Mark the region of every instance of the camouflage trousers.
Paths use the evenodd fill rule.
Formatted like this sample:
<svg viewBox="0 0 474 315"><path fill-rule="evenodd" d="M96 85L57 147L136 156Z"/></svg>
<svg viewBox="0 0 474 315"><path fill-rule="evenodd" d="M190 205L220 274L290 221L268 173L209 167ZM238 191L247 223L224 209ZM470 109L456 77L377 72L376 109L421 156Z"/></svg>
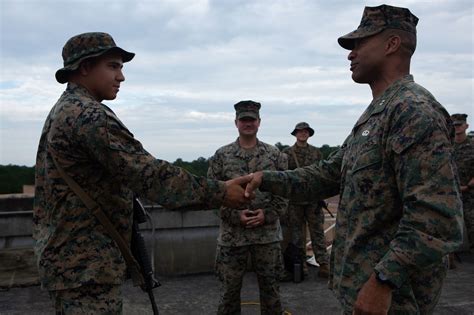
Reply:
<svg viewBox="0 0 474 315"><path fill-rule="evenodd" d="M84 285L80 287L72 289L50 291L50 297L52 298L56 311L56 315L103 314L122 314L122 306L121 285L91 284L93 285Z"/></svg>
<svg viewBox="0 0 474 315"><path fill-rule="evenodd" d="M324 232L324 216L323 209L316 205L311 204L305 205L299 205L290 203L288 210L289 223L291 227L292 233L291 239L293 244L299 248L302 248L304 254L306 251L306 241L304 238L307 221L309 230L312 246L316 261L320 264L328 264L329 258L327 253ZM304 262L306 257L302 257Z"/></svg>
<svg viewBox="0 0 474 315"><path fill-rule="evenodd" d="M240 297L243 279L245 273L247 269L247 264L249 256L251 260L253 268L257 276L259 287L261 314L266 314L270 315L282 314L282 307L280 299L279 286L278 278L281 273L282 267L282 261L280 243L276 242L268 244L259 244L235 247L218 246L216 256L216 273L221 285L221 294L217 314L222 315L230 315L241 314L241 299Z"/></svg>

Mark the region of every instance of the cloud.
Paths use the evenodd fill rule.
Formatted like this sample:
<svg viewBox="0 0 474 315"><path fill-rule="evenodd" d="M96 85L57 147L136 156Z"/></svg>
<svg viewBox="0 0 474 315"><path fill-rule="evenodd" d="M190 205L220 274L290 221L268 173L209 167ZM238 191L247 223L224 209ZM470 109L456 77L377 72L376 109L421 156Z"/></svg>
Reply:
<svg viewBox="0 0 474 315"><path fill-rule="evenodd" d="M0 40L0 137L1 143L0 164L11 163L32 165L43 120L66 86L55 83L54 72L62 65L61 48L70 36L87 31L105 31L112 34L119 46L136 53L136 57L124 67L125 79L117 100L107 103L150 152L169 161L180 157L186 160L209 156L220 146L235 140L237 134L233 121L235 113L232 105L242 99L253 99L262 102L262 125L258 137L269 143L291 143L295 140L289 133L298 121L308 121L317 131L311 141L316 145L341 143L372 98L369 87L351 82L347 52L338 46L336 38L357 28L364 5L379 5L374 1L315 1L311 0L277 1L266 0L206 1L165 0L155 1L74 0L65 2L53 0L33 1L3 0L0 12L1 33ZM471 1L436 0L431 2L419 1L388 1L392 5L407 6L421 19L418 25L418 47L411 65L416 80L430 90L449 111L466 112L473 118L473 5Z"/></svg>

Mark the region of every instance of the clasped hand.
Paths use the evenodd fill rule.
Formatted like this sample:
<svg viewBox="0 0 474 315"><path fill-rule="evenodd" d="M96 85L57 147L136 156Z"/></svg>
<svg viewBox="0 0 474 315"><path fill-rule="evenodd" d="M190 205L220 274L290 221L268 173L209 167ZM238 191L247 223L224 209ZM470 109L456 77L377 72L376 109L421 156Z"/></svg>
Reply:
<svg viewBox="0 0 474 315"><path fill-rule="evenodd" d="M246 209L241 211L240 212L240 221L241 225L248 229L257 227L263 225L265 221L264 211L262 209L252 210Z"/></svg>
<svg viewBox="0 0 474 315"><path fill-rule="evenodd" d="M230 208L239 208L243 206L248 205L255 197L255 190L259 188L261 184L262 180L262 172L258 172L254 173L232 179L225 182L226 188L226 192L224 200L223 205Z"/></svg>

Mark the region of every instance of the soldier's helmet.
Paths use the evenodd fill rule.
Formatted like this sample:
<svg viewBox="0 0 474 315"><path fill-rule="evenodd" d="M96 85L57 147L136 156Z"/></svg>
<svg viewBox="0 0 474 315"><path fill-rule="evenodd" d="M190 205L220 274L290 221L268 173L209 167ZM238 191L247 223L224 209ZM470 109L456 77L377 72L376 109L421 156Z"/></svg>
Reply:
<svg viewBox="0 0 474 315"><path fill-rule="evenodd" d="M452 113L451 118L453 122L453 125L463 125L461 124L466 123L468 115L467 114L455 113L457 114L453 114Z"/></svg>
<svg viewBox="0 0 474 315"><path fill-rule="evenodd" d="M124 62L132 60L135 54L127 51L117 46L110 34L99 32L90 32L77 35L69 39L64 46L62 51L63 67L57 71L55 75L56 79L59 83L66 83L68 80L68 76L70 72L76 70L84 59L99 56L109 52L117 52L121 54Z"/></svg>
<svg viewBox="0 0 474 315"><path fill-rule="evenodd" d="M410 12L410 10L406 8L397 7L386 5L382 5L374 7L365 7L360 24L357 29L345 35L338 38L338 42L340 46L351 51L354 48L355 40L375 35L386 29L397 29L409 32L416 35L416 26L418 22L418 18Z"/></svg>
<svg viewBox="0 0 474 315"><path fill-rule="evenodd" d="M234 107L236 111L236 119L249 118L256 119L260 119L259 112L261 105L260 103L252 101L253 100L244 100L246 101L241 101L235 104Z"/></svg>
<svg viewBox="0 0 474 315"><path fill-rule="evenodd" d="M307 130L309 131L309 135L310 137L314 135L314 129L312 129L308 123L304 122L299 122L301 123L297 123L294 129L291 133L291 135L295 136L298 130L308 129Z"/></svg>

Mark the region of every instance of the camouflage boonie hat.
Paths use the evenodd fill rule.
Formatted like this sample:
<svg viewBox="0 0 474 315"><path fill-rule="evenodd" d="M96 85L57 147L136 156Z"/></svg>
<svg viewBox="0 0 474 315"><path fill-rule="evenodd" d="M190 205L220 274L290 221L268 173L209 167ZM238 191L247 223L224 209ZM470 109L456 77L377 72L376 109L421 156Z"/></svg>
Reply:
<svg viewBox="0 0 474 315"><path fill-rule="evenodd" d="M109 34L100 32L91 32L77 35L69 39L64 46L62 51L63 63L64 67L58 70L55 75L56 79L59 83L66 83L68 80L68 74L72 71L77 69L82 61L87 58L96 57L108 52L115 51L121 54L124 62L132 60L135 54L126 51L116 45L113 39Z"/></svg>
<svg viewBox="0 0 474 315"><path fill-rule="evenodd" d="M360 24L356 30L338 38L338 42L340 46L351 51L353 49L355 40L375 35L386 29L398 29L412 33L416 35L416 26L419 19L406 8L397 7L386 5L382 5L375 7L365 7Z"/></svg>
<svg viewBox="0 0 474 315"><path fill-rule="evenodd" d="M459 113L451 115L451 118L453 122L453 125L461 125L466 122L468 115L466 114L462 114Z"/></svg>
<svg viewBox="0 0 474 315"><path fill-rule="evenodd" d="M301 122L297 124L296 125L294 129L291 133L291 135L296 136L297 131L300 130L307 129L309 131L309 135L310 137L314 135L314 131L307 122Z"/></svg>
<svg viewBox="0 0 474 315"><path fill-rule="evenodd" d="M249 100L245 100L247 101L241 101L235 104L234 107L236 111L236 119L241 119L247 117L247 118L260 119L259 112L261 105L260 103Z"/></svg>

